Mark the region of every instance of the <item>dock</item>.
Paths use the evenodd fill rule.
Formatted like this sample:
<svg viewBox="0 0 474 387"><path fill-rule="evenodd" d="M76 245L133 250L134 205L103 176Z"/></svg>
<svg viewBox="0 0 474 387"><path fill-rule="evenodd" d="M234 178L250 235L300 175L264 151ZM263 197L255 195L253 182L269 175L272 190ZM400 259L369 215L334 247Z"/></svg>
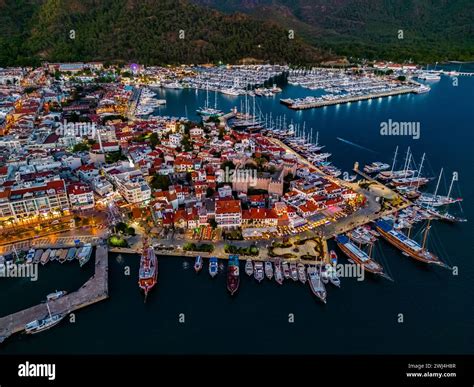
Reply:
<svg viewBox="0 0 474 387"><path fill-rule="evenodd" d="M96 250L95 261L95 273L89 280L76 291L68 294L58 299L48 302L52 314L61 314L65 315L108 298L108 250L106 246L98 246ZM49 314L45 303L40 304L4 317L0 318L0 342L12 335L23 331L26 324L32 321L43 318Z"/></svg>
<svg viewBox="0 0 474 387"><path fill-rule="evenodd" d="M360 96L356 96L344 97L332 100L327 100L317 101L309 103L305 103L297 104L291 103L287 100L280 100L281 103L286 105L289 108L295 110L302 110L322 107L353 102L380 98L399 95L404 94L413 93L417 93L417 88L413 87L409 88L405 88L400 90L396 90L379 93L373 93L365 95Z"/></svg>

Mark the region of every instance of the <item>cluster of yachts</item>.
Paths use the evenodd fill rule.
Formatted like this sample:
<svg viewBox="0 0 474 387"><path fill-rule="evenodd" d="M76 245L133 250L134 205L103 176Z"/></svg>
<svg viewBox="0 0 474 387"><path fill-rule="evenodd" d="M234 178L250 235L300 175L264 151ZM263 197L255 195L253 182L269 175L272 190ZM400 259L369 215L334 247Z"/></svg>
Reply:
<svg viewBox="0 0 474 387"><path fill-rule="evenodd" d="M301 98L297 98L293 99L289 98L280 100L281 103L286 105L292 109L302 109L319 106L328 105L328 102L335 103L342 103L357 100L388 96L394 94L409 92L415 90L413 86L409 85L395 84L385 84L383 85L375 85L370 87L368 86L363 88L357 87L351 87L337 93L327 93L320 96L308 96ZM430 89L422 85L416 88L417 93L427 92Z"/></svg>
<svg viewBox="0 0 474 387"><path fill-rule="evenodd" d="M313 139L313 132L312 127L308 132L303 121L303 125L290 123L289 127L286 126L286 122L279 120L280 117L277 117L276 124L270 123L270 128L265 131L267 136L277 138L300 155L304 157L310 162L328 175L335 177L339 177L343 172L328 160L333 154L321 151L325 146L319 144L319 133L317 131ZM347 182L353 182L358 177L354 174L345 174L343 180Z"/></svg>
<svg viewBox="0 0 474 387"><path fill-rule="evenodd" d="M301 99L292 100L294 105L311 103L328 100L335 100L343 98L373 94L384 93L407 87L401 84L390 82L382 78L378 78L366 76L355 75L344 72L331 69L314 69L310 70L298 70L290 71L288 78L288 84L299 86L313 90L324 90L327 94L317 97L308 97Z"/></svg>
<svg viewBox="0 0 474 387"><path fill-rule="evenodd" d="M282 90L274 85L272 88L264 88L263 85L271 79L280 76L289 69L285 66L275 65L260 65L258 66L242 66L203 68L199 70L197 76L184 78L181 83L186 87L198 89L207 89L231 96L245 95L258 96L272 96Z"/></svg>
<svg viewBox="0 0 474 387"><path fill-rule="evenodd" d="M330 263L315 264L307 265L301 262L288 261L276 258L274 261L262 261L247 259L245 265L245 274L250 277L254 277L256 281L261 282L266 278L269 280L275 280L278 284L282 285L285 280L291 280L295 282L300 282L304 284L308 282L312 291L321 301L326 302L326 284L330 283L336 287L340 287L341 283L336 271L337 259L336 252L330 251ZM218 258L211 256L208 267L209 275L213 278L218 274L219 270ZM234 269L228 277L233 278L239 275L239 271L234 268L239 266L238 257L232 256L232 263L230 259L228 270ZM201 271L203 267L203 260L201 256L197 256L195 260L194 269L197 273ZM232 294L238 289L231 286L230 290ZM235 283L235 278L231 284Z"/></svg>
<svg viewBox="0 0 474 387"><path fill-rule="evenodd" d="M25 262L29 264L33 263L37 264L41 263L43 265L51 261L58 261L59 263L63 263L67 261L72 261L77 260L81 267L88 262L91 256L92 252L92 245L88 243L83 246L78 248L74 247L67 249L35 249L33 248L29 250L25 258Z"/></svg>
<svg viewBox="0 0 474 387"><path fill-rule="evenodd" d="M392 165L377 161L365 166L363 171L368 174L376 174L375 178L388 185L408 199L413 200L416 207L416 215L412 218L417 218L421 217L439 219L451 222L464 222L467 220L448 213L447 206L452 204L461 202L462 198L453 196L454 183L458 181L458 173L453 173L446 195L441 195L439 192L440 185L443 174L443 167L440 171L434 192L422 192L420 189L434 178L422 175L425 158L425 154L423 154L419 165L415 165L413 156L409 147L407 151L404 164L402 169L397 170L396 165L398 150L397 146Z"/></svg>

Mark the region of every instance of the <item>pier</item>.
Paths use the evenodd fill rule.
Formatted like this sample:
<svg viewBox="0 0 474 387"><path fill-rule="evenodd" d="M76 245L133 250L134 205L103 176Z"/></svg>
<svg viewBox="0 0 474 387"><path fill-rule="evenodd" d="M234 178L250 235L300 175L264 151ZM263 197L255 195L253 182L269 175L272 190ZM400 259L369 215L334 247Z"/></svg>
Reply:
<svg viewBox="0 0 474 387"><path fill-rule="evenodd" d="M58 299L48 302L52 314L57 314L66 315L74 311L108 298L108 250L106 246L98 246L96 250L95 263L95 273L89 280L76 291L68 294ZM25 325L32 321L43 318L49 314L45 303L40 304L4 317L0 318L0 343L13 334L24 331Z"/></svg>
<svg viewBox="0 0 474 387"><path fill-rule="evenodd" d="M374 93L361 96L353 96L340 98L332 100L314 101L316 102L296 104L291 103L287 100L280 100L281 103L287 105L289 109L298 110L302 110L327 106L347 103L380 98L398 95L403 94L413 93L417 93L417 88L406 88L405 89L389 91L381 93Z"/></svg>

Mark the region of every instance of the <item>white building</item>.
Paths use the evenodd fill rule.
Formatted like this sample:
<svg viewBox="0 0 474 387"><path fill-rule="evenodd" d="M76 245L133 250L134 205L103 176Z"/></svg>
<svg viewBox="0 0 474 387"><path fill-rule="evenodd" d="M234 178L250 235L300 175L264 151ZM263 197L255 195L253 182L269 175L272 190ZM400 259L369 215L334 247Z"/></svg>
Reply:
<svg viewBox="0 0 474 387"><path fill-rule="evenodd" d="M68 187L68 192L69 200L71 207L71 209L76 210L85 210L93 208L95 204L93 191L88 185L81 183L74 183Z"/></svg>
<svg viewBox="0 0 474 387"><path fill-rule="evenodd" d="M215 203L216 206L215 211L215 219L218 226L224 228L228 228L228 229L240 227L242 223L242 217L241 202L238 200L217 200Z"/></svg>

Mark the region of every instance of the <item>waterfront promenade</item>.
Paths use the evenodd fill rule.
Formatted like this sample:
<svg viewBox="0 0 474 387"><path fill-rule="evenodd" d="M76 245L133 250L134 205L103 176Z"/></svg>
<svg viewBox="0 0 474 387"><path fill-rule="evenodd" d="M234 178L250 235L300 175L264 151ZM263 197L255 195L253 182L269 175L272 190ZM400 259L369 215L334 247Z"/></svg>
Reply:
<svg viewBox="0 0 474 387"><path fill-rule="evenodd" d="M89 280L76 291L68 294L58 299L48 302L52 314L58 314L65 315L82 308L108 298L108 250L106 246L101 245L96 248L95 263L95 273ZM0 318L0 343L13 334L18 333L23 331L26 324L32 321L46 317L48 314L46 303L40 304L4 317ZM66 315L65 320L68 320Z"/></svg>

